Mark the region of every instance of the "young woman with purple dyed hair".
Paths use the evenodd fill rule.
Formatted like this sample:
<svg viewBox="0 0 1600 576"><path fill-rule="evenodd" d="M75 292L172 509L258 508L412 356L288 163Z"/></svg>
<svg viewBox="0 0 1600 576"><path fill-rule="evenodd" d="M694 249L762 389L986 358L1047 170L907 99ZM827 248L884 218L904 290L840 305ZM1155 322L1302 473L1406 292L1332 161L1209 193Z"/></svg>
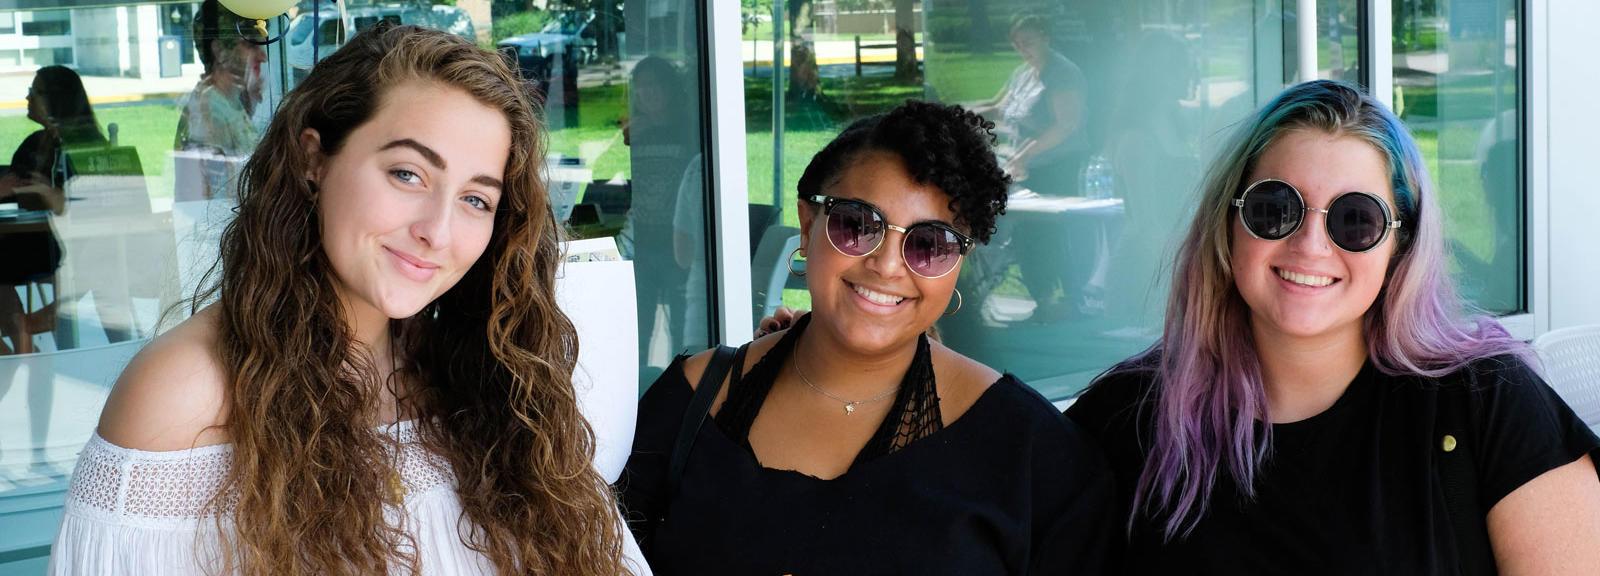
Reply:
<svg viewBox="0 0 1600 576"><path fill-rule="evenodd" d="M1530 350L1489 318L1467 316L1450 283L1440 212L1417 144L1390 111L1354 86L1317 80L1290 88L1257 113L1226 147L1204 184L1192 225L1178 252L1163 337L1150 350L1107 371L1067 412L1105 447L1127 507L1125 573L1570 574L1600 567L1600 483L1594 461L1599 440L1534 372Z"/></svg>

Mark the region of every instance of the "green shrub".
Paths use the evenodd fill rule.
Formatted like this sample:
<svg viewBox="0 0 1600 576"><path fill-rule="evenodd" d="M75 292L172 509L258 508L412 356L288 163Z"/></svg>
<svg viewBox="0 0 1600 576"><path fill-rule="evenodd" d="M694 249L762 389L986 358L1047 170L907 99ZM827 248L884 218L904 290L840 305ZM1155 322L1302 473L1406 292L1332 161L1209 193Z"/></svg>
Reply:
<svg viewBox="0 0 1600 576"><path fill-rule="evenodd" d="M529 10L495 17L492 24L492 42L497 43L506 38L528 33L536 32L543 28L552 18L550 12L542 10Z"/></svg>

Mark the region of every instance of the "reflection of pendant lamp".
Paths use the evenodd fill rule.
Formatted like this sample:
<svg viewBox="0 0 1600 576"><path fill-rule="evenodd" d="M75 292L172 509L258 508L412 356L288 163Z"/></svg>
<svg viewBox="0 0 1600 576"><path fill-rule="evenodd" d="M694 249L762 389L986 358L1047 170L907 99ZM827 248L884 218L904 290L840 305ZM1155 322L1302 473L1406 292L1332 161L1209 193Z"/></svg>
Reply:
<svg viewBox="0 0 1600 576"><path fill-rule="evenodd" d="M219 0L221 4L233 13L241 17L255 20L255 28L260 38L268 38L268 33L266 20L283 15L297 0Z"/></svg>

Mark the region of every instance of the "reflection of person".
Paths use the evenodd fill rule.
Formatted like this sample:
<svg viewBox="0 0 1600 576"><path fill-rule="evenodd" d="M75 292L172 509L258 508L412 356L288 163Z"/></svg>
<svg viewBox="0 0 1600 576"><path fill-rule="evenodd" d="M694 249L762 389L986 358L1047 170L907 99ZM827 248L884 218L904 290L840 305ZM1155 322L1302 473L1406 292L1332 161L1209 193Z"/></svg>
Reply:
<svg viewBox="0 0 1600 576"><path fill-rule="evenodd" d="M0 202L35 203L59 212L64 209L64 198L60 191L75 172L66 153L71 148L106 144L106 139L100 129L81 79L74 70L58 65L50 65L37 70L29 89L27 115L29 119L41 125L40 129L28 135L13 153L9 171L0 178ZM18 188L44 184L46 198L37 199L16 198Z"/></svg>
<svg viewBox="0 0 1600 576"><path fill-rule="evenodd" d="M1005 204L1007 179L990 150L987 121L960 108L912 101L885 114L856 121L813 158L798 184L805 276L815 310L785 331L750 342L733 355L728 383L713 388L700 378L710 369L712 351L677 359L642 398L634 450L621 483L627 515L654 568L665 573L807 574L1014 574L1097 573L1110 534L1112 497L1101 457L1053 407L1024 384L932 341L925 334L951 305L962 256L976 242L987 241ZM679 484L668 469L678 437L693 397L719 398L688 450Z"/></svg>
<svg viewBox="0 0 1600 576"><path fill-rule="evenodd" d="M631 114L624 129L625 140L630 147L632 201L627 221L632 233L631 255L637 276L636 291L638 306L641 359L649 364L651 349L659 343L656 339L658 309L666 317L664 349L675 354L681 345L676 328L682 323L686 299L687 266L679 264L674 252L674 207L685 168L698 149L697 115L682 71L673 62L657 56L643 58L633 69L629 87Z"/></svg>
<svg viewBox="0 0 1600 576"><path fill-rule="evenodd" d="M177 150L206 152L223 158L208 160L204 167L204 183L208 188L200 197L214 197L237 181L237 168L254 149L260 137L250 117L261 98L262 80L260 69L266 58L264 48L240 36L238 32L242 19L221 6L217 0L205 0L194 21L194 42L204 68L202 79L182 102L175 144Z"/></svg>
<svg viewBox="0 0 1600 576"><path fill-rule="evenodd" d="M1084 131L1086 79L1077 65L1052 48L1045 19L1028 15L1015 21L1010 32L1011 43L1024 60L995 99L975 106L974 111L997 118L1000 135L1010 144L1004 169L1016 180L1018 186L1048 196L1076 196L1088 146ZM1035 318L1050 321L1062 319L1071 309L1056 294L1058 286L1069 293L1064 297L1070 299L1076 283L1067 281L1069 264L1065 233L1057 222L1018 222L1017 234L1028 239L1029 248L1017 254L1022 280L1037 304Z"/></svg>
<svg viewBox="0 0 1600 576"><path fill-rule="evenodd" d="M1162 273L1162 262L1170 260L1173 231L1181 228L1184 208L1200 176L1198 141L1193 119L1181 102L1192 97L1198 82L1196 61L1182 37L1163 31L1143 32L1123 69L1127 71L1113 109L1105 153L1115 171L1116 190L1125 203L1121 234L1110 257L1106 296L1109 308L1121 315L1121 321L1140 326L1159 326L1163 289L1157 287Z"/></svg>
<svg viewBox="0 0 1600 576"><path fill-rule="evenodd" d="M1050 37L1045 20L1037 16L1026 16L1017 20L1011 28L1010 37L1013 46L1023 59L1001 91L991 100L974 106L974 111L997 119L999 135L1009 143L1004 169L1021 185L1042 194L1059 196L1074 195L1078 188L1076 182L1087 147L1087 139L1081 129L1086 112L1084 108L1086 81L1078 66L1050 46Z"/></svg>
<svg viewBox="0 0 1600 576"><path fill-rule="evenodd" d="M24 208L47 209L60 213L65 209L64 183L75 173L66 151L72 148L105 144L106 140L101 132L80 77L72 70L63 66L45 66L36 72L27 97L27 118L41 125L40 129L28 135L13 153L9 171L0 178L0 202L15 202ZM0 351L22 353L33 352L28 322L40 322L27 318L30 311L25 309L13 285L0 285L0 334L10 339L11 345L0 344ZM22 263L59 264L59 254L36 254L9 258L5 266L16 266ZM56 240L50 232L51 239L34 245L47 246Z"/></svg>
<svg viewBox="0 0 1600 576"><path fill-rule="evenodd" d="M1348 84L1319 80L1292 87L1266 105L1230 139L1211 171L1177 258L1164 334L1150 350L1108 371L1066 413L1089 429L1111 459L1124 507L1126 573L1234 573L1427 574L1494 573L1577 574L1600 564L1600 479L1593 460L1600 441L1532 369L1530 350L1489 317L1463 318L1447 269L1440 211L1418 147L1399 120L1369 95Z"/></svg>
<svg viewBox="0 0 1600 576"><path fill-rule="evenodd" d="M500 57L446 32L380 23L322 62L288 95L245 169L236 218L222 235L219 275L193 302L217 301L149 344L124 370L77 465L52 558L54 574L88 574L112 565L129 574L487 573L622 574L624 542L612 495L592 465L593 435L580 412L571 381L576 355L575 328L554 303L560 235L541 182L540 132L525 85Z"/></svg>

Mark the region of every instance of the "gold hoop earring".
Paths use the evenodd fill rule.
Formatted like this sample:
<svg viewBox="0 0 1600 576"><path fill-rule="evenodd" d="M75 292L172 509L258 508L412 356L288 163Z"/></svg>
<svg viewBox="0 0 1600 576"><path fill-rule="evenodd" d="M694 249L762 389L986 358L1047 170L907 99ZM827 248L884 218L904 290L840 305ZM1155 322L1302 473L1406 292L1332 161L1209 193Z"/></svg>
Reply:
<svg viewBox="0 0 1600 576"><path fill-rule="evenodd" d="M791 274L798 277L805 277L807 272L803 269L797 271L795 265L797 261L795 258L801 252L801 248L797 248L791 252L787 260L788 269Z"/></svg>
<svg viewBox="0 0 1600 576"><path fill-rule="evenodd" d="M955 289L954 294L956 301L956 308L943 314L945 316L951 316L958 312L962 307L965 302L959 289Z"/></svg>

